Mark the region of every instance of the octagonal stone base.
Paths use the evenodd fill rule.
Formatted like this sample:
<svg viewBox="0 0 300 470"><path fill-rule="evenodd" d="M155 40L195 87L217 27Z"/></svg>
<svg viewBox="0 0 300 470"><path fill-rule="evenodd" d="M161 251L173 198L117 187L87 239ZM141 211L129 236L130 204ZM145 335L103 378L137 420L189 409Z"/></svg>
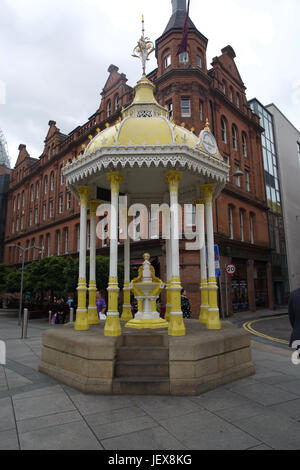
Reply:
<svg viewBox="0 0 300 470"><path fill-rule="evenodd" d="M221 331L209 331L196 320L187 320L185 324L187 333L185 337L169 338L167 330L145 330L141 331L127 329L122 325L123 336L116 338L104 337L104 325L92 326L89 331L83 332L75 331L72 325L51 328L44 333L43 342L42 359L39 370L61 382L85 393L102 394L175 395L179 396L200 394L241 378L253 375L255 371L251 357L250 334L243 330L234 328L230 322L223 322Z"/></svg>

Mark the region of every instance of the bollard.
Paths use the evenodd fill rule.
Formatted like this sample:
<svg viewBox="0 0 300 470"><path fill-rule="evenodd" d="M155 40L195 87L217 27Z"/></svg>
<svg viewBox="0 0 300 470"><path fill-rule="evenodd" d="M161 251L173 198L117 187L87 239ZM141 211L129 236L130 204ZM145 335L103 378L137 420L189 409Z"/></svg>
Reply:
<svg viewBox="0 0 300 470"><path fill-rule="evenodd" d="M50 309L49 314L49 325L51 325L52 316L52 312Z"/></svg>
<svg viewBox="0 0 300 470"><path fill-rule="evenodd" d="M29 314L28 309L24 309L23 319L22 326L22 339L26 339L27 338L27 334L28 324Z"/></svg>
<svg viewBox="0 0 300 470"><path fill-rule="evenodd" d="M70 315L69 322L72 323L74 322L74 308L70 308Z"/></svg>

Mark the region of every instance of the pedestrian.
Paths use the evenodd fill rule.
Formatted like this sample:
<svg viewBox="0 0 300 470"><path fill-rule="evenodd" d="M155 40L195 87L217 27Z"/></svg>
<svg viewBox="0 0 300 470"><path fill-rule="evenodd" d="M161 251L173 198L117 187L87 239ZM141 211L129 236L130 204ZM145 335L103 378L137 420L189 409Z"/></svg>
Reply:
<svg viewBox="0 0 300 470"><path fill-rule="evenodd" d="M184 289L182 289L181 294L181 306L183 314L183 318L188 319L192 318L191 317L191 310L190 303L186 295L186 290Z"/></svg>
<svg viewBox="0 0 300 470"><path fill-rule="evenodd" d="M55 308L56 318L56 324L64 324L65 322L65 315L64 302L62 298L59 298L57 301Z"/></svg>
<svg viewBox="0 0 300 470"><path fill-rule="evenodd" d="M290 294L289 303L289 311L288 309L289 318L291 325L293 329L290 341L290 347L293 347L293 343L298 341L299 343L294 349L296 349L300 350L300 293L300 289L297 289Z"/></svg>
<svg viewBox="0 0 300 470"><path fill-rule="evenodd" d="M96 293L96 303L98 316L100 320L106 320L106 314L105 316L107 305L106 307L106 303L102 295L102 292L98 290Z"/></svg>

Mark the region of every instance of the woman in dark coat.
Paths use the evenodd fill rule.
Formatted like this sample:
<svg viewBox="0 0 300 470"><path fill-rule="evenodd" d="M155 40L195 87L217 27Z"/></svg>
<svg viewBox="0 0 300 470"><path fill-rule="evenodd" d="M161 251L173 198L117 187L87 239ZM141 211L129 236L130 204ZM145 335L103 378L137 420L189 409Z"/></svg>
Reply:
<svg viewBox="0 0 300 470"><path fill-rule="evenodd" d="M289 317L291 325L293 329L290 342L290 347L292 347L295 341L299 341L300 346L300 289L299 289L297 290L296 290L290 294L289 303ZM300 349L299 345L296 349Z"/></svg>
<svg viewBox="0 0 300 470"><path fill-rule="evenodd" d="M185 289L182 289L181 294L181 306L183 314L183 318L188 319L192 318L191 317L191 310L190 303L187 297L186 298L186 293Z"/></svg>

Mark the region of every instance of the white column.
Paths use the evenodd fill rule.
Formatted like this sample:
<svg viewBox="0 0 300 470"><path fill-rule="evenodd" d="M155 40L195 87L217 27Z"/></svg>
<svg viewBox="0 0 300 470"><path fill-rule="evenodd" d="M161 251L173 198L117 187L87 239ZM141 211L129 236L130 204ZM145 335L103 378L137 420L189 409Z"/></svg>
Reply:
<svg viewBox="0 0 300 470"><path fill-rule="evenodd" d="M209 301L208 318L206 324L208 329L215 330L221 329L221 325L219 312L217 295L218 289L216 281L215 270L214 236L213 219L213 201L214 185L210 184L201 186L201 189L204 195L205 203L206 218L207 240L208 262L208 283Z"/></svg>
<svg viewBox="0 0 300 470"><path fill-rule="evenodd" d="M91 191L89 187L83 186L78 188L78 193L80 197L80 243L79 266L79 278L77 292L78 290L78 306L77 310L75 326L75 330L82 331L89 329L86 300L87 285L86 284L86 261L87 241L86 237L87 227L87 210L88 198Z"/></svg>
<svg viewBox="0 0 300 470"><path fill-rule="evenodd" d="M107 317L104 330L104 335L115 337L121 335L121 328L118 307L118 293L119 295L118 279L118 205L119 191L120 185L123 181L123 177L121 173L117 172L107 174L107 179L111 185L111 206L110 229L110 268L108 292L108 308Z"/></svg>
<svg viewBox="0 0 300 470"><path fill-rule="evenodd" d="M186 331L185 329L181 307L181 287L179 261L179 237L178 239L179 229L178 202L178 192L179 182L182 177L182 173L178 171L172 170L166 174L166 180L169 184L170 194L171 216L171 263L171 280L169 290L170 292L171 308L169 330L169 336L185 336Z"/></svg>
<svg viewBox="0 0 300 470"><path fill-rule="evenodd" d="M97 292L96 283L96 211L99 205L99 201L89 201L90 217L90 269L89 292L89 296L88 319L89 325L99 324L99 319L97 311L96 302L96 290Z"/></svg>

